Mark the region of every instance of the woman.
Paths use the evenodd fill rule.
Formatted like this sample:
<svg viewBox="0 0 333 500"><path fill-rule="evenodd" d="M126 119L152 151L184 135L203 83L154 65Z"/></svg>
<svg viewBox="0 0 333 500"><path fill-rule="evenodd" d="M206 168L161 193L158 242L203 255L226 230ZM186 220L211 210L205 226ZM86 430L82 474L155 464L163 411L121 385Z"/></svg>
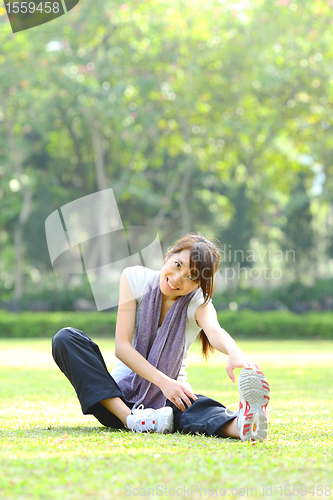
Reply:
<svg viewBox="0 0 333 500"><path fill-rule="evenodd" d="M218 269L220 254L215 245L201 236L190 233L177 241L167 253L162 271L155 271L139 266L128 267L123 272L120 280L119 299L115 342L116 356L120 359L110 375L98 347L85 333L73 328L66 328L59 331L52 340L52 351L55 361L74 386L84 414L92 414L104 425L116 428L127 428L133 431L152 431L165 433L176 431L237 438L263 440L267 434L266 406L269 400L269 385L258 364L249 360L226 331L218 323L216 312L211 300L215 284L214 276ZM205 357L213 348L228 355L226 370L231 380L235 383L234 368L244 368L239 377L240 405L238 413L228 414L225 407L220 403L202 395L195 395L187 381L186 366L187 352L199 333Z"/></svg>

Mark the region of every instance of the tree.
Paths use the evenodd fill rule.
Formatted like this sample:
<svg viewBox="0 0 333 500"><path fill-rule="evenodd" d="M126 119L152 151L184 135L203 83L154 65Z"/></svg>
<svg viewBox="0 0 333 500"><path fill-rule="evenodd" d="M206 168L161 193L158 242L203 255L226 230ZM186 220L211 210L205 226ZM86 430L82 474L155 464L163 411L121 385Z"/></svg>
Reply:
<svg viewBox="0 0 333 500"><path fill-rule="evenodd" d="M314 237L312 227L312 216L310 208L310 199L307 193L305 185L305 178L304 174L300 174L298 183L292 190L289 202L285 208L284 213L286 217L286 222L282 227L285 237L285 241L282 245L286 251L291 249L295 254L295 260L289 263L293 268L295 272L295 279L299 280L305 265L309 266L313 266L313 262L309 263L310 252L314 247Z"/></svg>

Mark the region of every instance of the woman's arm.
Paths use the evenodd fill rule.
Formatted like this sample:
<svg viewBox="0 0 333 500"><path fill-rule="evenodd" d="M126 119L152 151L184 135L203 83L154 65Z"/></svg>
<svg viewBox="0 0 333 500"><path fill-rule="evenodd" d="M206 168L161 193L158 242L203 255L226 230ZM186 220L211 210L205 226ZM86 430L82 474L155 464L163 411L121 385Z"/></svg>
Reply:
<svg viewBox="0 0 333 500"><path fill-rule="evenodd" d="M132 340L135 326L136 306L136 301L131 291L126 275L122 273L120 281L119 298L119 302L116 327L115 342L115 355L133 371L144 378L158 386L166 397L171 401L175 403L177 407L183 411L186 409L181 399L189 406L191 405L189 398L198 399L185 385L170 378L150 364L132 345Z"/></svg>
<svg viewBox="0 0 333 500"><path fill-rule="evenodd" d="M260 366L248 359L229 334L223 329L221 327L218 321L216 311L212 303L207 303L209 304L199 306L196 311L195 316L197 323L204 331L211 345L219 351L229 356L226 366L226 370L231 380L235 383L235 377L233 371L236 368L249 368L260 369Z"/></svg>

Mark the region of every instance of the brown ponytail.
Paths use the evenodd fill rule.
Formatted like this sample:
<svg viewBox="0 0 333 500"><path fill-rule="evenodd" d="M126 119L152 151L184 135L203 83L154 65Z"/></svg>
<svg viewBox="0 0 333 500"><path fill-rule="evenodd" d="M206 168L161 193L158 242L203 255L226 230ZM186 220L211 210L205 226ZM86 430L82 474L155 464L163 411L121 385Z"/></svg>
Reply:
<svg viewBox="0 0 333 500"><path fill-rule="evenodd" d="M202 355L206 361L207 361L210 355L211 354L215 352L215 349L209 341L205 333L204 334L204 330L201 330L199 334L199 338L201 342L202 346Z"/></svg>

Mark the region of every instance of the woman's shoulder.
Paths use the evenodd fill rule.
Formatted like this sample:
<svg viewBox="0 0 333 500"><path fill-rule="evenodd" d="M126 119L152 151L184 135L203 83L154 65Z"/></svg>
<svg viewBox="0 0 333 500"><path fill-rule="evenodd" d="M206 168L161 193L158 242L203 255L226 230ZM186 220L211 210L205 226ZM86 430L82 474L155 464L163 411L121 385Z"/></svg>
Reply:
<svg viewBox="0 0 333 500"><path fill-rule="evenodd" d="M148 278L155 276L158 271L155 271L147 267L139 265L125 267L124 272L127 278L129 276L141 278L143 277Z"/></svg>
<svg viewBox="0 0 333 500"><path fill-rule="evenodd" d="M141 297L143 295L146 288L148 284L159 271L155 271L149 268L139 265L135 265L137 266L132 266L125 268L123 272L128 280L131 290L135 298Z"/></svg>
<svg viewBox="0 0 333 500"><path fill-rule="evenodd" d="M201 288L199 288L194 295L191 300L189 304L187 312L188 320L194 324L196 324L195 315L196 309L204 303L204 297ZM209 299L208 303L213 301Z"/></svg>
<svg viewBox="0 0 333 500"><path fill-rule="evenodd" d="M204 298L203 293L201 288L199 288L193 296L190 302L191 306L192 305L194 304L198 306L204 303Z"/></svg>

